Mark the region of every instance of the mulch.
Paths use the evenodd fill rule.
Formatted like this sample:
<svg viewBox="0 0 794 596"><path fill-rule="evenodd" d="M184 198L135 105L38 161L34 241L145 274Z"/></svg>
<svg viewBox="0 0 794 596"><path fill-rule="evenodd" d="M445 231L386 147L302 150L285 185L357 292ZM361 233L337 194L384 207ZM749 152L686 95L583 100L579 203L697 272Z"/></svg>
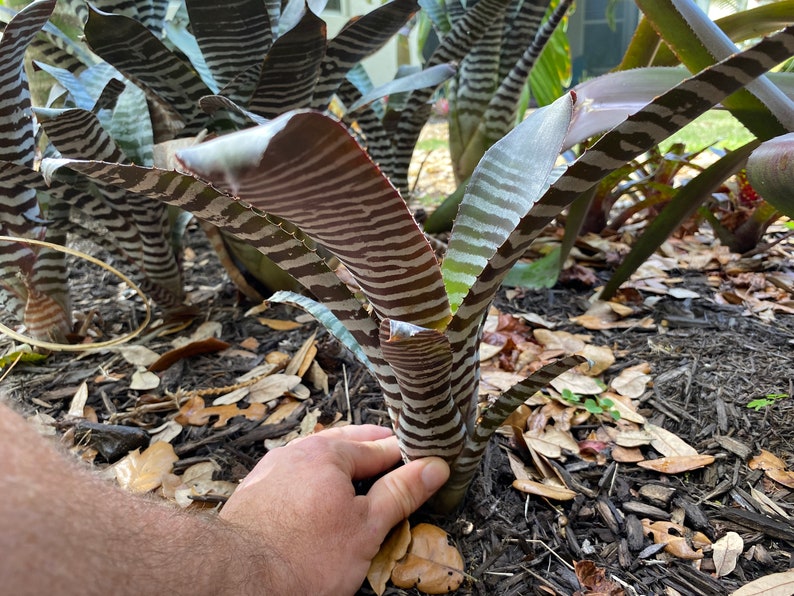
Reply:
<svg viewBox="0 0 794 596"><path fill-rule="evenodd" d="M714 465L679 475L664 475L629 464L599 463L572 456L553 464L578 495L572 502L560 503L522 494L510 486L514 478L505 453L519 450L505 436L493 439L461 511L446 518L420 511L415 521L431 521L448 531L463 553L468 578L458 594L498 595L586 593L572 567L577 561L592 560L624 594L726 595L750 580L794 566L794 523L787 517L771 513L752 490L758 487L786 514L794 515L794 492L767 479L761 470L750 470L746 460L765 448L788 462L794 462L794 400L785 399L758 411L746 408L747 401L772 393L794 394L794 318L780 315L769 323L748 315L741 306L715 305L700 274L681 272L683 286L702 297L683 301L665 297L647 312L657 323L655 330L632 328L591 332L593 343L609 346L620 356L608 375L642 362L650 363L654 384L639 400L639 410L649 421L678 435L702 453L715 455ZM252 336L259 342L252 356L206 354L181 360L162 373L161 387L148 393L128 389L133 368L116 353L56 354L40 365L18 365L3 385L20 408L53 416L62 432L69 428L64 415L79 384L88 381L89 401L101 422L126 411L125 424L151 430L164 422L175 411L141 406L169 401L165 393L229 385L275 350L292 354L317 329L319 363L329 376L329 393L317 391L283 422L267 426L238 417L219 429L209 425L187 427L173 442L181 467L211 459L220 465L219 479L235 481L243 477L265 451L264 444L297 428L306 411L319 409L321 424L349 415L354 423L389 423L376 383L320 329L310 322L293 331L274 331L244 313L249 309L223 275L199 231L191 231L194 254L186 263L187 284L205 319L222 323L222 339L235 347ZM643 533L642 518L676 521L715 540L731 530L744 538L744 552L732 574L716 579L709 554L697 564L667 555ZM141 319L133 299L75 263L72 282L79 312L95 311L91 324L111 335ZM540 314L563 330L582 332L568 319L585 311L591 289L556 287L550 290L503 293L495 305L504 312ZM159 352L165 351L173 337L150 334L144 344ZM276 306L266 316L293 320L299 312ZM594 425L574 429L583 439ZM386 594L419 594L389 587ZM373 593L365 585L360 594Z"/></svg>

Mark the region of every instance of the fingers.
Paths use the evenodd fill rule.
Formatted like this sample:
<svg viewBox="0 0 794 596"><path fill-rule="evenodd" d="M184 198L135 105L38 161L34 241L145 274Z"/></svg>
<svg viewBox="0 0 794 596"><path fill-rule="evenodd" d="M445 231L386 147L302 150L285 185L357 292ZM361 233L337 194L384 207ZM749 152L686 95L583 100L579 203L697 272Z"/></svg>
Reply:
<svg viewBox="0 0 794 596"><path fill-rule="evenodd" d="M369 502L369 521L376 526L380 536L385 537L389 530L416 510L445 483L449 476L449 467L445 461L434 456L412 461L377 480L367 495Z"/></svg>
<svg viewBox="0 0 794 596"><path fill-rule="evenodd" d="M373 441L385 438L391 436L393 433L391 429L386 427L368 424L366 425L354 425L352 424L324 430L312 436L322 436L326 438L340 439L350 441ZM297 439L294 443L304 439Z"/></svg>

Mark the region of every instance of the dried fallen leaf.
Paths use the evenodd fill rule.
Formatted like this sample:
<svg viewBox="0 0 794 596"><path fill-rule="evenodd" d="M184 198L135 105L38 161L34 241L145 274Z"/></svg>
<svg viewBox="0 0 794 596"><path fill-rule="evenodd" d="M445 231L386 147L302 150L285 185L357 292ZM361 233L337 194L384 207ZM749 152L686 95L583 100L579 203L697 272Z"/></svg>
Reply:
<svg viewBox="0 0 794 596"><path fill-rule="evenodd" d="M642 523L645 535L651 534L655 544L665 544L664 550L678 558L689 560L698 560L703 558L702 548L710 544L710 540L700 532L693 532L681 525L673 522L663 521L652 522L648 519L643 519Z"/></svg>
<svg viewBox="0 0 794 596"><path fill-rule="evenodd" d="M249 392L248 401L252 403L266 403L277 399L281 397L301 382L301 377L297 375L282 374L278 373L266 377L257 382L249 388Z"/></svg>
<svg viewBox="0 0 794 596"><path fill-rule="evenodd" d="M310 337L306 339L302 345L292 358L285 368L285 374L303 376L308 369L317 352L316 341L315 343L316 330Z"/></svg>
<svg viewBox="0 0 794 596"><path fill-rule="evenodd" d="M537 329L533 331L534 338L547 350L559 349L569 353L577 353L584 349L587 341L591 341L591 336L587 335L576 335L562 331L553 331L546 329Z"/></svg>
<svg viewBox="0 0 794 596"><path fill-rule="evenodd" d="M214 337L207 337L207 338L181 345L178 347L168 351L161 356L147 368L152 372L160 372L165 370L180 360L193 356L217 352L229 348L230 344Z"/></svg>
<svg viewBox="0 0 794 596"><path fill-rule="evenodd" d="M173 465L178 459L172 445L164 442L156 442L142 452L137 449L115 464L113 467L118 484L123 488L135 493L144 493L155 489L161 485L164 477L171 472Z"/></svg>
<svg viewBox="0 0 794 596"><path fill-rule="evenodd" d="M668 457L675 456L691 456L698 455L697 450L675 434L659 426L647 422L644 426L644 430L652 435L653 439L650 445L661 454Z"/></svg>
<svg viewBox="0 0 794 596"><path fill-rule="evenodd" d="M259 323L277 331L289 331L299 328L303 325L295 321L284 320L268 318L258 318L257 320Z"/></svg>
<svg viewBox="0 0 794 596"><path fill-rule="evenodd" d="M794 570L790 570L785 572L771 574L757 579L745 585L732 593L730 596L791 596L794 592Z"/></svg>
<svg viewBox="0 0 794 596"><path fill-rule="evenodd" d="M614 440L617 445L626 448L632 448L651 444L653 437L647 430L627 430L617 434Z"/></svg>
<svg viewBox="0 0 794 596"><path fill-rule="evenodd" d="M87 383L83 381L75 393L70 404L67 416L75 418L83 418L85 407L88 397L88 388Z"/></svg>
<svg viewBox="0 0 794 596"><path fill-rule="evenodd" d="M626 593L619 584L607 579L605 570L588 560L574 562L574 568L576 576L585 591L575 591L572 596L622 596Z"/></svg>
<svg viewBox="0 0 794 596"><path fill-rule="evenodd" d="M787 467L784 461L769 451L762 449L760 454L754 457L748 462L748 466L753 470L758 469L764 470L777 469L786 469Z"/></svg>
<svg viewBox="0 0 794 596"><path fill-rule="evenodd" d="M618 394L635 399L643 395L648 385L652 379L649 374L650 370L648 363L642 363L642 364L626 368L609 384Z"/></svg>
<svg viewBox="0 0 794 596"><path fill-rule="evenodd" d="M765 471L766 476L779 483L789 488L794 488L794 472L789 470L777 469L770 469Z"/></svg>
<svg viewBox="0 0 794 596"><path fill-rule="evenodd" d="M411 542L410 523L405 520L393 528L381 546L379 551L372 560L367 575L367 579L374 592L379 596L385 591L386 585L398 560L405 555Z"/></svg>
<svg viewBox="0 0 794 596"><path fill-rule="evenodd" d="M522 492L539 496L554 500L563 501L572 500L576 497L577 493L563 486L547 484L533 481L516 479L512 484L513 487Z"/></svg>
<svg viewBox="0 0 794 596"><path fill-rule="evenodd" d="M128 346L119 346L114 349L123 357L126 362L135 366L147 367L157 360L159 358L159 354L144 346L136 345L132 345Z"/></svg>
<svg viewBox="0 0 794 596"><path fill-rule="evenodd" d="M613 460L619 463L635 463L645 460L644 456L639 448L631 448L616 446L612 450L611 455Z"/></svg>
<svg viewBox="0 0 794 596"><path fill-rule="evenodd" d="M714 456L708 455L692 455L688 456L674 456L642 461L637 463L638 466L665 474L675 474L689 471L707 466L714 462Z"/></svg>
<svg viewBox="0 0 794 596"><path fill-rule="evenodd" d="M427 594L446 594L458 589L464 578L463 570L464 565L462 556L446 532L434 525L423 523L411 529L411 543L407 553L394 567L391 578L394 585L405 589L414 587Z"/></svg>
<svg viewBox="0 0 794 596"><path fill-rule="evenodd" d="M561 393L565 388L579 395L598 395L604 391L603 385L597 380L586 375L571 371L566 371L550 382L551 387Z"/></svg>
<svg viewBox="0 0 794 596"><path fill-rule="evenodd" d="M206 407L202 396L193 396L184 403L174 420L178 423L184 425L202 426L207 424L212 416L217 416L218 420L214 423L213 428L225 426L230 419L237 416L244 416L250 420L261 420L267 412L267 408L264 404L252 403L247 409L241 409L235 404L223 405Z"/></svg>
<svg viewBox="0 0 794 596"><path fill-rule="evenodd" d="M599 346L588 344L579 353L590 361L590 366L583 371L586 375L595 377L607 370L615 361L615 357L613 352L608 346Z"/></svg>
<svg viewBox="0 0 794 596"><path fill-rule="evenodd" d="M154 373L143 369L139 369L132 374L130 385L130 389L135 390L146 391L154 389L158 387L160 383L160 377Z"/></svg>
<svg viewBox="0 0 794 596"><path fill-rule="evenodd" d="M717 577L723 577L731 573L735 568L738 558L744 550L744 544L743 540L739 534L735 532L728 532L714 543L712 555L715 567L715 572Z"/></svg>
<svg viewBox="0 0 794 596"><path fill-rule="evenodd" d="M263 425L272 425L283 421L293 414L297 409L301 407L302 402L298 400L288 398L283 401L263 423Z"/></svg>

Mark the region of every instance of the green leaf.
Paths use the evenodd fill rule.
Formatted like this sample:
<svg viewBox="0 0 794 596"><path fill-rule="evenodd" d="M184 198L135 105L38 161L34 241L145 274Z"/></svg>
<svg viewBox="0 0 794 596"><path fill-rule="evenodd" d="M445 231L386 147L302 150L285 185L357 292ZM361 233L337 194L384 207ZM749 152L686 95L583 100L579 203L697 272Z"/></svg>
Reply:
<svg viewBox="0 0 794 596"><path fill-rule="evenodd" d="M452 309L456 310L489 261L551 184L549 177L561 148L571 118L573 99L569 94L551 105L535 111L518 127L488 150L472 176L455 222L442 269ZM527 164L526 155L532 155L532 161ZM495 291L498 286L498 281L490 290Z"/></svg>
<svg viewBox="0 0 794 596"><path fill-rule="evenodd" d="M747 172L750 182L757 192L769 203L790 218L794 218L794 166L794 133L788 133L763 143L749 155L747 166Z"/></svg>
<svg viewBox="0 0 794 596"><path fill-rule="evenodd" d="M559 273L561 248L557 247L547 254L530 263L522 262L516 263L501 284L508 287L518 287L530 289L541 289L553 287L556 283Z"/></svg>
<svg viewBox="0 0 794 596"><path fill-rule="evenodd" d="M324 305L306 296L288 291L279 291L269 297L267 301L298 306L310 314L328 330L338 341L355 355L358 360L374 373L374 368L361 345L350 332L343 322L338 319L331 310Z"/></svg>
<svg viewBox="0 0 794 596"><path fill-rule="evenodd" d="M686 219L694 213L703 201L707 198L731 175L740 170L753 149L758 146L758 141L753 141L742 148L728 154L713 164L685 185L679 188L675 196L650 223L643 234L636 242L629 253L623 260L601 292L600 299L607 300L614 296L621 284L625 282Z"/></svg>

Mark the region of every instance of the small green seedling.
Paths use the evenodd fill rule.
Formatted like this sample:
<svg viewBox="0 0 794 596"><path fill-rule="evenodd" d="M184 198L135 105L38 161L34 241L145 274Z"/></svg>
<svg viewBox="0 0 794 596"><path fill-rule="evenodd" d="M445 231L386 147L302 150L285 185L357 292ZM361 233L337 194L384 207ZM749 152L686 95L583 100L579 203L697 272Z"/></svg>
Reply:
<svg viewBox="0 0 794 596"><path fill-rule="evenodd" d="M755 399L747 403L745 407L759 411L763 408L774 405L777 401L789 398L790 394L780 393L771 393L761 398Z"/></svg>
<svg viewBox="0 0 794 596"><path fill-rule="evenodd" d="M619 411L615 407L614 401L608 398L598 396L588 398L583 401L581 396L566 388L562 390L561 395L562 399L576 407L580 407L592 414L596 415L600 415L606 412L610 414L615 421L619 420L621 416Z"/></svg>

